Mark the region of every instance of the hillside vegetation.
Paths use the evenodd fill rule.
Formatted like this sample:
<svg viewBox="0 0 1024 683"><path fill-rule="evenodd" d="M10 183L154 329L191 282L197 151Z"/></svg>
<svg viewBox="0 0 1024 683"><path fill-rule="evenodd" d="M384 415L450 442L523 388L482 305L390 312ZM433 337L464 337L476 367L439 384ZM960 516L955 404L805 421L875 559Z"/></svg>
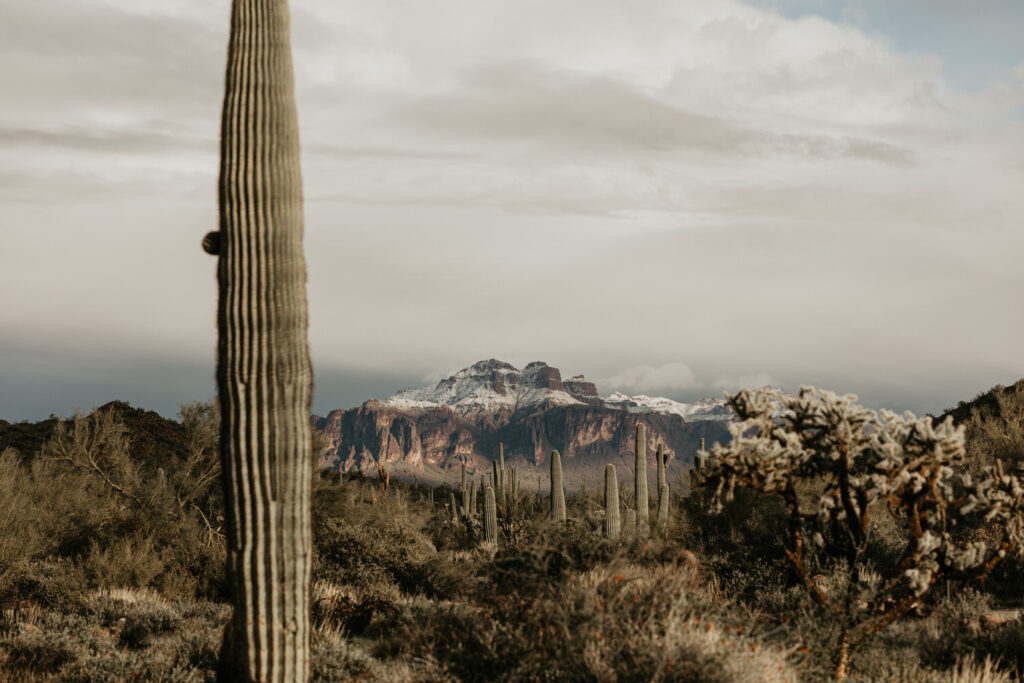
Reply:
<svg viewBox="0 0 1024 683"><path fill-rule="evenodd" d="M549 497L531 492L497 495L497 529L487 529L483 491L464 509L463 491L323 472L315 479L314 679L325 681L767 681L826 680L834 675L835 618L813 600L785 557L788 515L781 498L738 488L719 514L713 514L710 491L679 497L689 482L669 479L666 520L658 524L654 505L649 536L631 531L632 486L623 486L622 537L608 538L602 494L584 491L566 498L566 523L552 522ZM0 600L24 598L30 605L0 617L0 679L19 681L212 681L229 608L225 582L216 414L210 404L183 405L178 423L116 403L66 420L51 419L42 438L28 425L0 424ZM1024 623L995 611L1023 593L1024 565L1015 554L1001 562L984 583L942 580L903 616L852 651L849 675L852 680L1009 681L1024 669ZM997 392L998 409L964 417L969 471L1001 460L1009 469L1024 458L1024 392ZM870 550L879 567L894 561L904 537L883 516ZM970 533L995 533L983 525ZM813 577L823 586L835 577Z"/></svg>

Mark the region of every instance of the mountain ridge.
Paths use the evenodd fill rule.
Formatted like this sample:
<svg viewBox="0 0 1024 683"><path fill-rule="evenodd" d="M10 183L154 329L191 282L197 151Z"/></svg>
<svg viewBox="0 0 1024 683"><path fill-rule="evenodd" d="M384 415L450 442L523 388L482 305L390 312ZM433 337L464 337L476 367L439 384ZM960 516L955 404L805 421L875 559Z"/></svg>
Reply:
<svg viewBox="0 0 1024 683"><path fill-rule="evenodd" d="M320 466L343 471L373 471L380 463L417 475L432 471L450 472L465 464L473 471L484 469L496 457L501 443L507 458L535 468L545 464L552 450L559 450L567 467L595 467L633 454L635 427L641 421L647 426L650 463L659 446L672 456L678 468L691 461L703 437L708 444L729 438L726 424L732 415L724 399L706 399L689 405L661 397L615 393L601 398L596 385L580 374L563 380L560 370L537 360L521 369L495 358L476 362L429 386L403 389L382 400L372 399L353 409L331 411L326 417L314 419L314 426L323 432L326 444L319 462Z"/></svg>
<svg viewBox="0 0 1024 683"><path fill-rule="evenodd" d="M563 381L560 370L542 361L532 361L521 370L504 361L490 359L479 361L439 381L434 387L404 388L379 403L384 405L407 410L446 406L465 416L480 412L513 411L545 406L582 404L629 410L633 412L677 414L690 420L713 419L730 419L731 414L724 398L708 398L689 404L662 397L653 397L642 394L631 396L617 391L602 399L595 384L580 374Z"/></svg>

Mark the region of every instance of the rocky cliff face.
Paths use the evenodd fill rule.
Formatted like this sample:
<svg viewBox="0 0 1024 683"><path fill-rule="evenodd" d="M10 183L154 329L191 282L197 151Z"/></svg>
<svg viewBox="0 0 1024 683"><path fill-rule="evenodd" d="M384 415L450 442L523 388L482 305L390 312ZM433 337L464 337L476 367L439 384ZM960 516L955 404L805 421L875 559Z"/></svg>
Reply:
<svg viewBox="0 0 1024 683"><path fill-rule="evenodd" d="M636 423L641 421L647 426L648 452L652 464L659 443L680 464L691 461L703 436L708 444L729 439L726 425L729 415L720 400L686 405L666 399L617 394L602 400L595 385L579 375L563 381L559 370L537 361L521 370L497 360L482 361L439 382L435 387L403 390L383 401L372 400L355 409L333 411L325 418L315 418L314 426L323 432L327 445L320 458L320 467L371 472L379 462L403 465L407 469L423 471L427 465L450 471L465 463L478 472L497 456L499 443L504 443L506 457L538 466L546 463L552 449L557 449L570 462L599 464L633 454Z"/></svg>

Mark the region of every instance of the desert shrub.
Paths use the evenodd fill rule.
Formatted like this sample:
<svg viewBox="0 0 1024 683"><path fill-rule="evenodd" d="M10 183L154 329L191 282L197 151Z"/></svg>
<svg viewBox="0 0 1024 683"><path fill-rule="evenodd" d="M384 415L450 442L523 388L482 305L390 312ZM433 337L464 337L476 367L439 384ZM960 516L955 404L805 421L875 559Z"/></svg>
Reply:
<svg viewBox="0 0 1024 683"><path fill-rule="evenodd" d="M997 562L1024 540L1024 481L998 467L982 468L976 477L958 473L964 458L963 430L953 426L951 419L937 426L930 421L883 411L880 415L856 405L852 396L841 397L804 386L797 397L787 397L770 390L743 391L728 400L739 421L730 425L733 441L714 447L706 471L701 473L701 485L712 492L713 508L720 511L740 487L783 499L789 521L785 553L811 600L831 616L839 628L832 650L837 679L847 676L850 650L915 606L940 577L974 580L985 576ZM878 528L871 524L881 508L905 531L896 569L883 575L884 567L869 561L868 551ZM965 538L952 527L980 519L988 523L988 538Z"/></svg>
<svg viewBox="0 0 1024 683"><path fill-rule="evenodd" d="M65 632L51 632L27 631L0 642L0 646L6 651L6 660L5 667L21 669L37 673L54 673L67 663L87 652Z"/></svg>
<svg viewBox="0 0 1024 683"><path fill-rule="evenodd" d="M1024 461L1024 383L1019 383L1011 388L993 389L994 404L990 407L972 410L969 418L965 421L968 462L968 467L978 473L982 467L1000 461L1011 467Z"/></svg>
<svg viewBox="0 0 1024 683"><path fill-rule="evenodd" d="M403 593L393 584L387 583L365 586L338 585L320 581L314 583L312 606L312 616L315 624L337 628L359 636L369 631L372 623L388 623L398 611L398 605Z"/></svg>
<svg viewBox="0 0 1024 683"><path fill-rule="evenodd" d="M95 542L83 559L83 567L91 586L97 588L131 587L136 588L149 587L167 568L167 564L156 547L152 538L147 535L136 534L128 538L114 539L105 547Z"/></svg>
<svg viewBox="0 0 1024 683"><path fill-rule="evenodd" d="M99 591L95 593L86 601L85 610L91 621L95 621L106 627L113 627L117 630L121 643L133 649L138 649L147 645L151 635L177 630L183 624L180 612L154 591L118 589Z"/></svg>
<svg viewBox="0 0 1024 683"><path fill-rule="evenodd" d="M431 591L429 565L436 557L436 551L425 537L389 520L380 520L375 524L354 524L344 519L328 519L319 524L315 536L316 557L313 572L318 578L340 585L368 586L373 584L392 582L406 592Z"/></svg>
<svg viewBox="0 0 1024 683"><path fill-rule="evenodd" d="M554 585L546 599L510 600L496 590L491 599L477 604L451 603L409 616L386 634L376 654L389 657L432 657L461 681L694 680L711 681L778 680L794 674L791 667L778 652L768 652L761 642L743 634L744 627L730 623L726 615L719 621L706 616L717 612L708 595L697 588L693 574L671 566L659 569L624 564L616 568L602 567L570 575L564 583Z"/></svg>
<svg viewBox="0 0 1024 683"><path fill-rule="evenodd" d="M181 600L171 603L152 591L122 590L93 592L83 597L79 611L66 613L55 610L44 610L16 625L14 629L0 635L0 668L3 680L42 680L48 677L63 681L212 681L220 647L223 627L229 615L229 606Z"/></svg>
<svg viewBox="0 0 1024 683"><path fill-rule="evenodd" d="M1024 669L1024 623L1020 619L997 627L984 630L982 634L973 641L971 650L976 657L985 657L998 662L999 667L1014 675L1018 681Z"/></svg>
<svg viewBox="0 0 1024 683"><path fill-rule="evenodd" d="M75 612L80 609L88 586L84 573L78 564L65 558L55 558L46 560L26 562L14 577L11 583L10 592L19 597L30 600L33 604L66 612Z"/></svg>
<svg viewBox="0 0 1024 683"><path fill-rule="evenodd" d="M534 600L537 595L546 593L575 573L588 570L602 564L611 563L622 555L626 544L607 541L593 529L569 519L564 525L546 520L534 524L529 535L519 545L500 547L490 560L481 567L481 575L486 578L485 590L496 588L504 593Z"/></svg>
<svg viewBox="0 0 1024 683"><path fill-rule="evenodd" d="M312 639L313 657L312 680L327 682L361 680L372 680L391 681L395 683L447 683L458 680L447 674L434 660L425 659L414 662L400 661L383 662L373 657L368 651L352 642L343 632L332 626L323 626L314 630Z"/></svg>

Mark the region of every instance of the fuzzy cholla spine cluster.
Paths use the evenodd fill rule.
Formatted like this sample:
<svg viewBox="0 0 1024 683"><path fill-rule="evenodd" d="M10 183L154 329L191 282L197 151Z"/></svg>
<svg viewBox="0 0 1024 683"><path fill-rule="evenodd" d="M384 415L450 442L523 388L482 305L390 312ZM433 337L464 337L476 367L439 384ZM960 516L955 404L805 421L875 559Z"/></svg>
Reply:
<svg viewBox="0 0 1024 683"><path fill-rule="evenodd" d="M795 398L772 390L743 391L728 399L739 420L730 425L733 441L701 454L706 463L700 477L714 511L720 512L739 486L783 497L790 523L786 555L815 602L848 617L850 646L896 619L941 577L969 580L983 578L1005 555L1024 541L1024 485L1017 472L1007 473L1000 464L984 468L974 478L965 472L964 431L949 419L937 425L928 417L872 411L856 404L856 398L803 387ZM905 542L895 573L867 588L859 578L875 572L863 564L879 518L886 517L902 529ZM813 578L817 571L825 572L842 567L847 574L845 597L823 589ZM957 541L957 531L969 525L983 528L985 540Z"/></svg>

